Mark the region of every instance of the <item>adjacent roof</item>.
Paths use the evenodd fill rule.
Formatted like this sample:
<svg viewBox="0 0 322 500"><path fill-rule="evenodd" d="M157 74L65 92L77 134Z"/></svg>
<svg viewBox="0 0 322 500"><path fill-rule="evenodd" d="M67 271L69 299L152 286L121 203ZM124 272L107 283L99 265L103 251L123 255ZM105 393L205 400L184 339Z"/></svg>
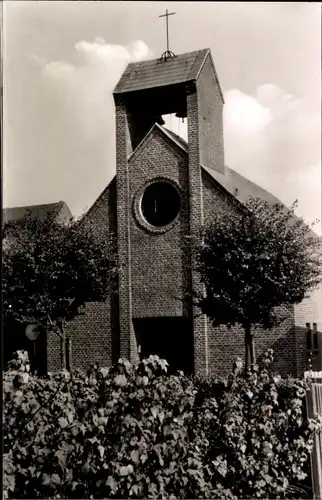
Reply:
<svg viewBox="0 0 322 500"><path fill-rule="evenodd" d="M207 56L210 52L209 48L178 55L165 61L156 59L133 63L128 64L126 69L114 90L114 94L136 91L155 87L166 86L196 80Z"/></svg>
<svg viewBox="0 0 322 500"><path fill-rule="evenodd" d="M202 169L215 181L219 184L239 201L242 203L246 203L250 197L258 197L266 201L271 204L282 203L279 199L264 189L253 182L250 181L232 169L226 166L225 169L225 174L220 173L211 168L201 165ZM169 130L156 124L159 129L182 149L188 153L188 146L187 142L176 134Z"/></svg>
<svg viewBox="0 0 322 500"><path fill-rule="evenodd" d="M3 223L20 220L29 215L33 217L37 217L43 220L48 215L55 217L63 207L65 204L65 202L62 201L54 203L46 204L29 206L21 207L17 207L7 208L3 210Z"/></svg>

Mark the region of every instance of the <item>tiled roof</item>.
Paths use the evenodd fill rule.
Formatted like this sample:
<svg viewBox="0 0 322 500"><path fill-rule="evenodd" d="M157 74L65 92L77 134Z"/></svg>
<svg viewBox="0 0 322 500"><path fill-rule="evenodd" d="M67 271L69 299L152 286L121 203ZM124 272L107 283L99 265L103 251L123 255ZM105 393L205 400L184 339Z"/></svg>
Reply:
<svg viewBox="0 0 322 500"><path fill-rule="evenodd" d="M202 50L181 54L165 61L156 59L129 64L126 69L114 90L114 94L136 91L156 87L171 85L196 80L205 60L206 56L210 52L209 49L202 49Z"/></svg>
<svg viewBox="0 0 322 500"><path fill-rule="evenodd" d="M165 127L161 126L160 125L156 123L155 125L173 141L180 147L185 151L188 152L188 145L186 141L181 137Z"/></svg>
<svg viewBox="0 0 322 500"><path fill-rule="evenodd" d="M281 203L281 201L269 192L246 178L232 169L226 166L224 175L208 167L202 166L203 169L216 181L232 195L242 203L246 203L250 197L257 197L262 199L271 204Z"/></svg>
<svg viewBox="0 0 322 500"><path fill-rule="evenodd" d="M246 203L250 197L259 197L271 204L281 203L279 199L261 187L241 175L232 169L226 166L224 175L208 167L201 165L202 169L208 173L210 177L222 186L227 191L242 203ZM160 130L161 130L186 152L188 152L188 145L186 141L173 132L161 126L157 125Z"/></svg>
<svg viewBox="0 0 322 500"><path fill-rule="evenodd" d="M256 198L260 198L271 205L278 204L282 204L287 211L287 208L278 198L255 183L249 180L229 167L225 166L225 174L222 174L208 167L201 165L201 167L211 178L213 180L218 183L236 199L244 205L251 197ZM188 145L186 141L173 132L156 124L159 129L183 150L188 153ZM317 235L311 228L309 233L311 237L316 237ZM294 215L294 220L298 220L298 217Z"/></svg>
<svg viewBox="0 0 322 500"><path fill-rule="evenodd" d="M43 220L47 214L55 217L61 209L65 203L62 201L54 203L46 204L29 206L21 207L15 207L3 209L3 223L20 220L29 215L32 217L38 217Z"/></svg>

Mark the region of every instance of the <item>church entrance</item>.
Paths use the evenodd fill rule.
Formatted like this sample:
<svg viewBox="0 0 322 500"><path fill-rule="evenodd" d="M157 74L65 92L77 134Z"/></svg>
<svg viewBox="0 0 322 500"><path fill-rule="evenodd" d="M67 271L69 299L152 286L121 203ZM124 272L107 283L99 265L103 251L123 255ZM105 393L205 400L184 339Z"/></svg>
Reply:
<svg viewBox="0 0 322 500"><path fill-rule="evenodd" d="M179 370L183 371L186 374L193 374L193 336L191 323L186 318L178 317L159 317L157 318L146 318L134 319L133 321L137 342L140 347L140 357L143 358L147 357L151 354L157 354L160 358L168 360L169 365L168 372L172 374Z"/></svg>

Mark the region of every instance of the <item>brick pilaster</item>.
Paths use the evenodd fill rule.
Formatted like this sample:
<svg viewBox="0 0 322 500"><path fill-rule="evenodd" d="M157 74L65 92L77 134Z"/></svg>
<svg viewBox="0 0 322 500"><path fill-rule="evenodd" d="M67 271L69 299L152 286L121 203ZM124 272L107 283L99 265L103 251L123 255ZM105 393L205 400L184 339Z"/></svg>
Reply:
<svg viewBox="0 0 322 500"><path fill-rule="evenodd" d="M118 290L119 298L120 349L120 356L128 359L132 362L136 361L137 357L137 347L134 332L132 318L131 270L130 226L130 210L131 206L130 197L128 164L127 157L130 148L128 143L130 139L128 131L128 123L125 103L120 96L114 96L116 109L116 172L117 186L117 228L118 248L119 270L119 286Z"/></svg>
<svg viewBox="0 0 322 500"><path fill-rule="evenodd" d="M190 234L193 242L199 234L203 221L202 181L201 177L200 158L199 123L198 97L195 85L187 87L187 106L188 128L189 171L190 219ZM192 316L194 343L194 369L195 373L199 373L208 374L208 355L207 326L206 317L200 314L200 310L194 306L192 308ZM203 288L200 282L198 275L195 270L194 251L191 254L192 291L197 292L202 292Z"/></svg>

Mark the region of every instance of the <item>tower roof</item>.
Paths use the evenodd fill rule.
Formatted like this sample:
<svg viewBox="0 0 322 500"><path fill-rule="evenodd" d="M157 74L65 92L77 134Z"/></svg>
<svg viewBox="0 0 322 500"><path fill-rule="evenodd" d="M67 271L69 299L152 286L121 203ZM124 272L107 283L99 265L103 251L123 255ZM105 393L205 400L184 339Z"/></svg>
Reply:
<svg viewBox="0 0 322 500"><path fill-rule="evenodd" d="M165 86L193 81L197 79L207 56L210 52L209 48L183 54L164 60L156 59L128 64L121 78L115 88L114 94L124 93L142 90L156 87Z"/></svg>

